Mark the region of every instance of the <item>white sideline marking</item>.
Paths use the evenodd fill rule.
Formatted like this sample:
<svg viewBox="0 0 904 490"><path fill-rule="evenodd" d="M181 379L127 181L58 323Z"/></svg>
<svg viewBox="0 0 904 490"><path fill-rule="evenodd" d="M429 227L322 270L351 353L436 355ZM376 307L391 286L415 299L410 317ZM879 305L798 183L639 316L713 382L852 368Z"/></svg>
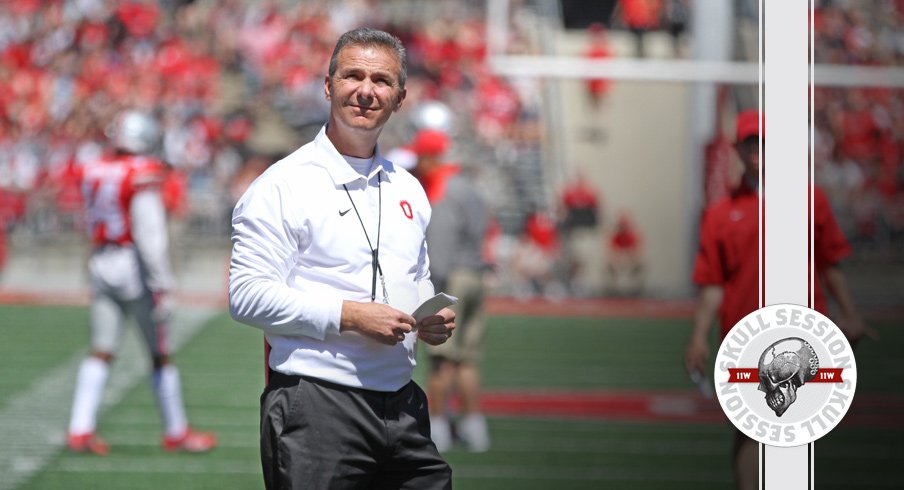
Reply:
<svg viewBox="0 0 904 490"><path fill-rule="evenodd" d="M0 490L11 490L39 471L64 444L74 388L75 378L80 364L87 352L86 346L54 370L31 385L28 390L11 398L6 405L0 408L0 432L2 440L0 447ZM130 388L147 375L150 362L137 328L132 324L126 327L122 348L113 364L100 410L101 414L120 401ZM177 310L170 331L172 352L176 352L208 322L218 311L213 309Z"/></svg>

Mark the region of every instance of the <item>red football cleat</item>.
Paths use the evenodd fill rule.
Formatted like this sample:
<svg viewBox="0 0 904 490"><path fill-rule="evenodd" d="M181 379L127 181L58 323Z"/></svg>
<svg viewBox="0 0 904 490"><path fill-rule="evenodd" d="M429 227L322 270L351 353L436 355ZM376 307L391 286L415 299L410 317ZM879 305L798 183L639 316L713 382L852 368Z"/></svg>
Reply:
<svg viewBox="0 0 904 490"><path fill-rule="evenodd" d="M190 428L180 437L164 437L162 444L163 449L168 452L181 451L192 453L200 453L209 451L216 447L218 443L216 435L211 432L197 432Z"/></svg>
<svg viewBox="0 0 904 490"><path fill-rule="evenodd" d="M67 444L70 451L78 453L89 453L101 456L106 456L109 452L109 448L108 444L92 432L83 434L69 434Z"/></svg>

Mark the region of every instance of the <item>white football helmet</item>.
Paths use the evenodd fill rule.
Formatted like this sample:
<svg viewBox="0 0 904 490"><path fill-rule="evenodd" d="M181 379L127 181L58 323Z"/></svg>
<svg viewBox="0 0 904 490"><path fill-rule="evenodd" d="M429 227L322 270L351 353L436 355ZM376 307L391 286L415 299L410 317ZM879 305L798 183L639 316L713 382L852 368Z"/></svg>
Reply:
<svg viewBox="0 0 904 490"><path fill-rule="evenodd" d="M417 107L411 117L412 122L417 130L428 129L438 130L450 135L454 134L455 130L455 120L453 112L445 103L435 100L431 100L423 103Z"/></svg>
<svg viewBox="0 0 904 490"><path fill-rule="evenodd" d="M115 146L121 150L136 154L144 154L152 152L157 146L161 133L159 125L155 119L146 113L135 110L128 110L118 116L112 128L110 136Z"/></svg>

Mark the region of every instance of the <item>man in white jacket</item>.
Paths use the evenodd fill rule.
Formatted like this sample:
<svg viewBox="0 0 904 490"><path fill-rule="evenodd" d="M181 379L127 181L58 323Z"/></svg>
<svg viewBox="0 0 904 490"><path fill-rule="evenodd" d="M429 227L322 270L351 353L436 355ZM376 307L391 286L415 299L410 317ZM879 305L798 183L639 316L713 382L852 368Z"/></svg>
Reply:
<svg viewBox="0 0 904 490"><path fill-rule="evenodd" d="M346 488L428 489L451 488L451 471L431 441L426 394L411 380L417 339L433 345L445 342L454 330L454 314L448 307L417 322L410 312L433 295L425 235L431 211L422 187L409 173L382 157L376 142L385 122L400 108L405 96L406 63L404 47L398 39L382 31L364 28L343 33L334 50L323 89L331 107L328 122L315 139L272 166L249 187L234 209L229 291L230 311L235 319L263 330L269 347L269 381L261 400L261 457L266 488Z"/></svg>

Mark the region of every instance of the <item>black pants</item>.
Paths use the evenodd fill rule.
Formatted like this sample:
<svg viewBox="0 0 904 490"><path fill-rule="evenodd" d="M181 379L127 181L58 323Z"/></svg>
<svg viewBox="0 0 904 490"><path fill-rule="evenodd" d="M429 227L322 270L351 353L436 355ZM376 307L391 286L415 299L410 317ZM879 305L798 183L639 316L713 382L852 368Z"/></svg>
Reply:
<svg viewBox="0 0 904 490"><path fill-rule="evenodd" d="M261 396L261 457L266 489L409 489L414 490L451 489L451 469L437 451L431 439L426 395L413 381L396 392L380 392L351 388L308 377L290 376L271 371L269 384Z"/></svg>

